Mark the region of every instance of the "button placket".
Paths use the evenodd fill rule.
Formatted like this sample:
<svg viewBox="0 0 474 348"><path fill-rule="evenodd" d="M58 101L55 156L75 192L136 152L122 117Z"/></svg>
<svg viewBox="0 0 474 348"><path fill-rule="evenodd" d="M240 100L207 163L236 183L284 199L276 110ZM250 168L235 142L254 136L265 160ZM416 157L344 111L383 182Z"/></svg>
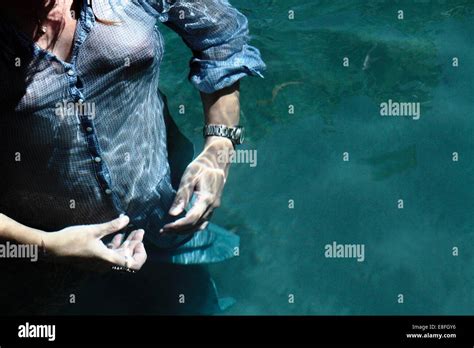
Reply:
<svg viewBox="0 0 474 348"><path fill-rule="evenodd" d="M84 131L88 149L99 184L104 193L109 197L113 192L111 188L110 177L106 164L104 162L100 152L100 148L93 123L93 120L86 115L79 115L81 126Z"/></svg>
<svg viewBox="0 0 474 348"><path fill-rule="evenodd" d="M94 130L93 121L89 115L85 115L80 112L79 111L78 118L83 130L85 131L85 136L87 143L88 151L92 159L93 164L99 184L103 191L109 196L113 193L110 187L110 177L108 174L108 170L103 162L97 137ZM65 69L66 75L68 76L69 88L69 93L72 100L78 104L82 104L85 102L85 98L81 90L77 87L78 77L73 64L66 64Z"/></svg>
<svg viewBox="0 0 474 348"><path fill-rule="evenodd" d="M92 10L86 5L81 13L80 23L81 27L77 34L73 51L71 63L65 63L65 72L68 78L69 86L69 93L72 100L77 103L82 104L85 102L85 98L81 90L78 86L79 79L76 65L76 61L79 47L83 42L90 31L95 20ZM89 154L90 154L99 184L103 191L109 196L113 193L110 181L110 175L107 167L102 158L99 144L92 118L88 115L80 114L78 118L82 128L84 130ZM118 210L123 211L120 207L119 201L116 197L112 197L114 204Z"/></svg>

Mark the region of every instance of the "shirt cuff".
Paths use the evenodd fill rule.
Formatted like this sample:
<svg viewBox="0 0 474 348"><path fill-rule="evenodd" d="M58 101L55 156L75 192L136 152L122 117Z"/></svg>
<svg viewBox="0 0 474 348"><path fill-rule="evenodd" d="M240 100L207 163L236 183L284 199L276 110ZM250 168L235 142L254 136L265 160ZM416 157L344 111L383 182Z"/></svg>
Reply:
<svg viewBox="0 0 474 348"><path fill-rule="evenodd" d="M264 77L262 73L266 70L266 66L261 57L259 50L252 46L245 44L240 51L235 53L225 60L207 60L194 57L191 61L191 70L189 79L194 86L203 93L212 93L229 86L233 84L243 77L248 76L255 76Z"/></svg>

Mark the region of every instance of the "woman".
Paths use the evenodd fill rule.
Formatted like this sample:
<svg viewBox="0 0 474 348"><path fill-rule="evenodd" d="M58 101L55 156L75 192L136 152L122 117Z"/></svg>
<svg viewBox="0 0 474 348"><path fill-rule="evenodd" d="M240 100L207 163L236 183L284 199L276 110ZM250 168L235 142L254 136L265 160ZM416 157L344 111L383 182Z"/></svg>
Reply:
<svg viewBox="0 0 474 348"><path fill-rule="evenodd" d="M18 4L1 4L0 44L1 96L0 130L2 183L0 187L0 238L18 243L39 245L47 255L45 269L67 262L89 269L110 269L129 272L140 271L148 256L149 269L138 273L142 279L164 267L160 262L189 265L220 261L232 257L238 244L237 237L207 222L218 205L230 164L217 161L219 151L231 151L239 140L239 79L247 75L260 75L265 67L256 48L248 45L247 19L225 0L181 0L28 0ZM206 137L204 149L187 167L176 192L172 185L168 155L165 116L166 106L158 89L160 65L163 54L163 39L155 24L158 19L179 34L194 54L190 64L190 80L200 91L205 115ZM127 281L136 286L137 279L128 277ZM22 266L28 273L32 266Z"/></svg>

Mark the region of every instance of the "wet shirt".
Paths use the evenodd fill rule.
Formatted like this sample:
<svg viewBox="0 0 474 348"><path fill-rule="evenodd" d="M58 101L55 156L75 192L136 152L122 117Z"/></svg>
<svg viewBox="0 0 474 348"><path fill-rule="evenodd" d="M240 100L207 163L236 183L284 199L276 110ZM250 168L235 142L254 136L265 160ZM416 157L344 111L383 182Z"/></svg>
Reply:
<svg viewBox="0 0 474 348"><path fill-rule="evenodd" d="M128 0L92 1L92 7L84 0L78 19L71 57L67 62L42 49L6 19L0 21L0 103L0 157L0 212L24 224L50 231L72 225L105 222L124 212L128 215L134 228L145 228L147 239L170 255L171 262L192 263L215 261L231 256L231 247L239 241L214 225L204 233L185 236L159 236L158 231L168 218L167 213L176 192L171 185L169 164L167 158L166 129L163 115L164 105L162 97L158 91L160 68L165 46L157 22L162 22L178 33L191 51L189 80L200 91L211 93L230 85L246 75L260 76L265 67L258 50L249 44L247 18L224 0Z"/></svg>

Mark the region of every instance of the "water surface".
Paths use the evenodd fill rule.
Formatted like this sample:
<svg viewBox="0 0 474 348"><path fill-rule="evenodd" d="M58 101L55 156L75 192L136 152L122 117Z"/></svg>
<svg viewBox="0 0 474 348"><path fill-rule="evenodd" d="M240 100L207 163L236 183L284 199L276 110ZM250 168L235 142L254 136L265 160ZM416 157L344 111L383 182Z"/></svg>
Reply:
<svg viewBox="0 0 474 348"><path fill-rule="evenodd" d="M221 207L216 213L213 221L241 235L242 243L239 258L210 267L221 294L234 296L238 302L226 314L297 314L332 315L355 314L474 314L474 262L473 175L474 35L474 2L470 0L422 1L309 1L233 0L233 4L248 16L254 45L260 49L268 67L265 79L247 78L241 82L242 123L247 129L247 144L241 148L258 150L258 165L252 168L247 164L235 164L231 171ZM163 29L167 43L160 87L168 97L171 111L180 128L195 142L197 149L201 146L202 111L198 93L187 81L189 52L178 36L167 29ZM365 261L324 258L324 245L334 242L365 244ZM405 117L381 117L379 104L391 100L403 102L420 102L421 116L419 120ZM459 152L459 161L452 162L452 152ZM459 67L452 67L453 56L459 58ZM186 105L186 114L179 114L179 105ZM398 199L404 199L404 209L397 208ZM295 20L288 19L288 10L294 10ZM399 9L404 11L404 20L397 19ZM342 66L344 56L349 58L349 67ZM288 114L288 105L294 105L294 114ZM343 152L349 152L349 161L343 161ZM459 256L453 256L453 247L459 247ZM404 303L398 303L398 294L404 294ZM289 294L294 294L294 303L288 302ZM294 200L294 209L289 209L289 200Z"/></svg>

